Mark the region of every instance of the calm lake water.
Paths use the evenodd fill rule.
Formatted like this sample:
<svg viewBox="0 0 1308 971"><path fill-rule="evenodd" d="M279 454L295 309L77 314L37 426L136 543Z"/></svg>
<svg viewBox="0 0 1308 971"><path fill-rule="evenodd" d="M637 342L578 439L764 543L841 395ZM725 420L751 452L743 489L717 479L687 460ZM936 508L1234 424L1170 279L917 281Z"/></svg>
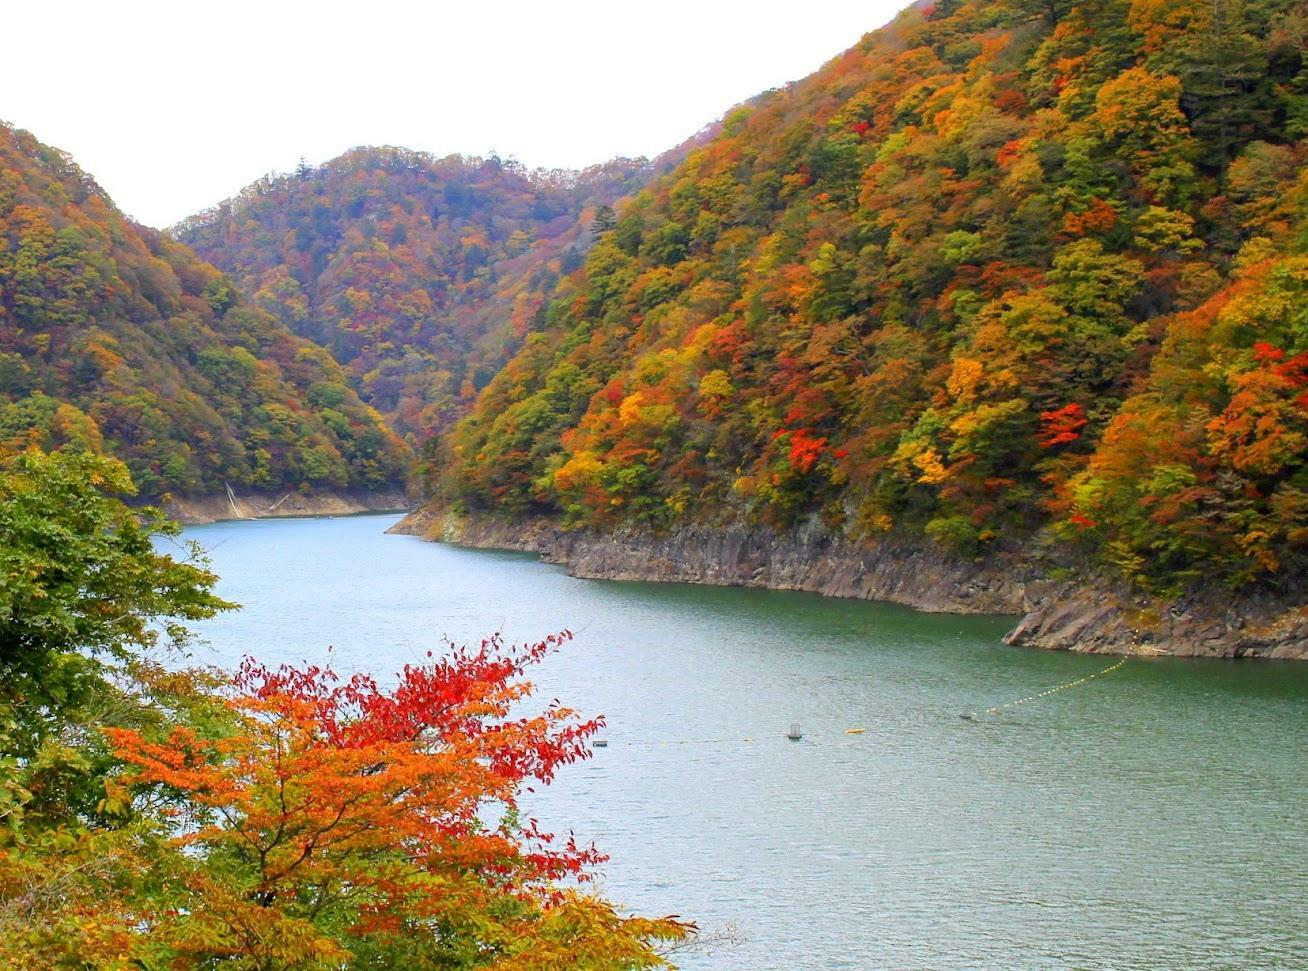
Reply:
<svg viewBox="0 0 1308 971"><path fill-rule="evenodd" d="M383 533L396 516L222 523L186 531L210 551L224 594L245 610L203 625L199 660L233 663L247 651L268 660L332 660L337 669L389 674L449 639L477 639L498 629L519 641L569 626L579 636L535 674L539 697L608 717L608 748L569 768L528 806L547 828L570 829L612 855L600 882L607 895L639 912L689 916L710 933L732 927L738 943L679 956L682 968L760 970L999 967L1084 968L1308 968L1308 806L1308 664L1134 660L1107 676L975 723L958 717L1104 669L1112 660L1004 647L1005 619L926 615L891 606L781 592L578 580L527 555L466 550ZM783 737L792 720L806 732L801 743Z"/></svg>

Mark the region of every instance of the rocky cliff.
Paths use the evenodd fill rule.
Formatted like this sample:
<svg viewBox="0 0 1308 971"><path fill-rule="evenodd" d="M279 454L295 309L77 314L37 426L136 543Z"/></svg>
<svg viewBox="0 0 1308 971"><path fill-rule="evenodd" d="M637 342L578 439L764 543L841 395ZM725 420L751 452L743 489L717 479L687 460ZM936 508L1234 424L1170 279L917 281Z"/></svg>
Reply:
<svg viewBox="0 0 1308 971"><path fill-rule="evenodd" d="M537 553L582 578L684 582L799 590L830 596L889 601L929 612L1010 614L1021 618L1005 640L1011 644L1089 653L1308 659L1308 605L1270 596L1235 599L1214 594L1165 603L1094 580L1054 580L1018 556L999 556L983 562L959 561L932 545L890 537L875 545L858 544L816 526L781 534L760 528L713 529L691 526L662 535L628 529L611 532L567 531L546 520L512 523L490 518L464 518L426 508L408 515L393 531L479 548L515 549Z"/></svg>

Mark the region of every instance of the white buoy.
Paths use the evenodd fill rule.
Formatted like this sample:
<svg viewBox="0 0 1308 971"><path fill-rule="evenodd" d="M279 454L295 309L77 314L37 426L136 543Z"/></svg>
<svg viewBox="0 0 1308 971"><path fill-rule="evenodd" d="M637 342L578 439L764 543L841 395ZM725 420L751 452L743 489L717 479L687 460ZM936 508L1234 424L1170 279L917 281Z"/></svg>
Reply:
<svg viewBox="0 0 1308 971"><path fill-rule="evenodd" d="M801 740L803 736L798 722L792 722L786 737L790 740L795 741Z"/></svg>

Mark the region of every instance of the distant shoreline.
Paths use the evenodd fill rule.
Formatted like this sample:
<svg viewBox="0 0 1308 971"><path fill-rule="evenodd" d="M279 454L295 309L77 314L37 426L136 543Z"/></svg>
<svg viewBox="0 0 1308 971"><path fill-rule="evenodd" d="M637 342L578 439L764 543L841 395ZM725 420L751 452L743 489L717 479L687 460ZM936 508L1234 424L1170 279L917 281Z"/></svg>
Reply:
<svg viewBox="0 0 1308 971"><path fill-rule="evenodd" d="M1055 580L1017 553L975 561L957 560L932 543L893 536L877 544L861 544L812 526L781 533L761 529L688 526L662 535L628 528L616 531L566 530L548 519L516 522L488 517L464 517L427 507L412 512L390 531L469 547L534 552L581 578L673 582L799 590L834 597L899 603L925 612L1014 616L1018 623L1004 639L1007 644L1092 654L1308 660L1308 605L1259 592L1233 599L1228 591L1203 591L1170 603L1130 591L1097 575Z"/></svg>
<svg viewBox="0 0 1308 971"><path fill-rule="evenodd" d="M248 492L229 496L172 497L162 504L170 518L185 525L199 525L225 521L273 518L298 518L328 515L348 515L364 513L407 513L413 507L401 490L383 492L328 491L306 495L294 491L278 493Z"/></svg>

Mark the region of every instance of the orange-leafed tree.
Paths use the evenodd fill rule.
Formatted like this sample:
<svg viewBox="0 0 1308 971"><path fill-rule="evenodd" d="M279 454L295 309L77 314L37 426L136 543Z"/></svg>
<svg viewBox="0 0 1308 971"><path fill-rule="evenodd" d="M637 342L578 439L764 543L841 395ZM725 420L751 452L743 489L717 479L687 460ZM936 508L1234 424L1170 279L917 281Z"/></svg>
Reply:
<svg viewBox="0 0 1308 971"><path fill-rule="evenodd" d="M531 716L518 711L532 687L523 672L572 635L565 632L530 646L509 647L497 636L423 666L407 666L388 690L364 674L343 680L324 667L267 667L248 659L237 673L224 716L201 727L181 724L155 739L125 728L107 732L119 757L132 768L116 782L117 797L138 806L169 804L180 860L176 878L144 920L160 959L187 967L221 962L249 968L645 968L663 965L658 949L685 939L694 927L678 920L629 917L581 887L602 857L594 848L555 838L518 813L519 790L533 781L549 783L558 767L589 756L588 740L603 723L554 704Z"/></svg>

